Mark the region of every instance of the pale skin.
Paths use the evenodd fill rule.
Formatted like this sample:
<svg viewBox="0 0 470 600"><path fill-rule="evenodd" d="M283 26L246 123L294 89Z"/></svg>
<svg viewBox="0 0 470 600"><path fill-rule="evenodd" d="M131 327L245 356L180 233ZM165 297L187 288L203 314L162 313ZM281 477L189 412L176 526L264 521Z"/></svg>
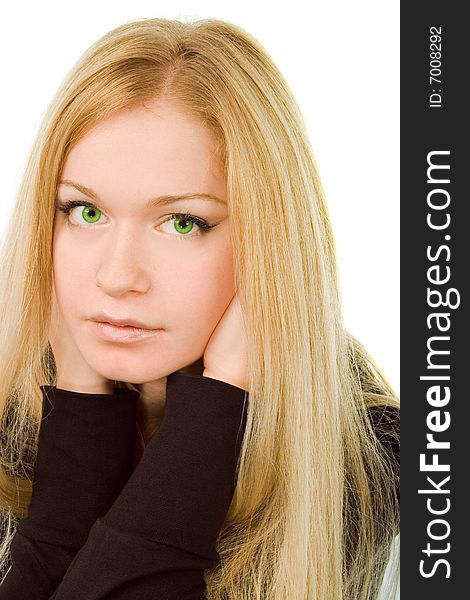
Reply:
<svg viewBox="0 0 470 600"><path fill-rule="evenodd" d="M177 371L210 377L248 390L247 354L244 322L240 303L234 286L231 243L226 194L226 183L215 149L215 139L208 128L170 103L154 100L139 107L121 111L89 131L71 151L64 165L60 180L82 185L97 194L95 199L70 184L59 184L57 199L62 205L68 201L86 201L98 210L77 204L67 215L57 209L54 223L53 256L54 281L52 318L49 338L57 365L57 388L85 393L113 393L115 380L133 383L139 390L138 416L146 445L163 420L167 375ZM88 317L101 310L116 316L134 318L153 328L163 328L154 338L129 344L103 341L96 334ZM210 194L220 201L205 200L197 197L151 207L146 206L149 200L163 195L187 194ZM204 233L201 227L180 217L185 212L214 226Z"/></svg>

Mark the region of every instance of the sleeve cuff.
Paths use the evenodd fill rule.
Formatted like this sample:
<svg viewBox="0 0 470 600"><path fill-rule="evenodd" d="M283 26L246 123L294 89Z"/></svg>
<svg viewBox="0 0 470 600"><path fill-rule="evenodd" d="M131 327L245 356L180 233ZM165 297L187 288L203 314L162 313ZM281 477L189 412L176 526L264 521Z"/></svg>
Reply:
<svg viewBox="0 0 470 600"><path fill-rule="evenodd" d="M164 419L160 428L150 441L139 464L119 496L102 521L106 525L124 530L147 539L176 546L203 555L212 560L217 559L214 545L224 521L235 489L237 463L245 429L249 392L225 382L207 377L177 372L168 376Z"/></svg>

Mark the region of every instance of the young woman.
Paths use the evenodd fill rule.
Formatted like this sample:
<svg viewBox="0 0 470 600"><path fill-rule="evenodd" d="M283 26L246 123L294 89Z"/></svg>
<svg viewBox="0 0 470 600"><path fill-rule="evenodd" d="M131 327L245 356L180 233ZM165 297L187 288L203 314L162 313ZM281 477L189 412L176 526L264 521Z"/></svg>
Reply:
<svg viewBox="0 0 470 600"><path fill-rule="evenodd" d="M399 401L365 348L343 326L333 236L324 197L301 115L288 86L262 46L240 27L214 18L186 23L161 18L131 21L102 36L79 60L52 101L31 154L4 245L1 265L0 400L1 432L0 497L2 524L0 598L44 598L48 599L155 598L366 600L392 597L397 584L397 566L385 582L383 576L399 526Z"/></svg>

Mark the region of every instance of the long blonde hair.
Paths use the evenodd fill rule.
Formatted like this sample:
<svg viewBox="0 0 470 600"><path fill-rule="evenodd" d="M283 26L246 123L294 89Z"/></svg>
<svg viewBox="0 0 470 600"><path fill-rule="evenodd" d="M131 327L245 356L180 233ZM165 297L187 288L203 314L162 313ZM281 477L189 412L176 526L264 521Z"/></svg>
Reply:
<svg viewBox="0 0 470 600"><path fill-rule="evenodd" d="M217 19L201 19L188 22L155 18L129 21L104 35L86 51L70 72L48 108L31 151L2 250L0 280L0 417L1 421L0 502L3 535L0 550L0 566L5 572L9 563L9 547L18 519L26 516L32 493L32 471L37 446L42 404L41 384L55 385L55 366L48 340L52 287L52 244L55 197L62 167L69 151L90 128L117 111L157 97L174 102L215 131L226 180L236 282L243 305L248 339L250 404L234 496L217 544L221 565L205 573L208 599L345 600L375 599L381 585L391 546L399 531L396 463L379 441L369 419L369 406L399 407L398 398L371 357L343 325L333 235L324 196L302 116L289 87L263 46L239 26ZM397 436L396 425L390 420L389 436Z"/></svg>

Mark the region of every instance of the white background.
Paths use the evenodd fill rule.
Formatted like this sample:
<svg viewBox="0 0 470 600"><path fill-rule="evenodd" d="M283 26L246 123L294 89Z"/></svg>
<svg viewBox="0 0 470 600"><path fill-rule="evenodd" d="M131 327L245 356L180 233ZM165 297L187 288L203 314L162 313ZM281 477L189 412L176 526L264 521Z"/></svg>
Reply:
<svg viewBox="0 0 470 600"><path fill-rule="evenodd" d="M25 161L44 110L67 72L86 49L107 31L131 19L157 17L177 18L216 17L226 19L243 27L263 44L283 73L305 116L332 218L337 247L346 326L371 352L395 389L399 393L399 2L364 0L292 0L276 4L272 0L198 1L88 1L71 3L42 0L10 4L1 10L0 64L4 82L0 99L2 126L0 165L2 169L0 240L12 207Z"/></svg>

